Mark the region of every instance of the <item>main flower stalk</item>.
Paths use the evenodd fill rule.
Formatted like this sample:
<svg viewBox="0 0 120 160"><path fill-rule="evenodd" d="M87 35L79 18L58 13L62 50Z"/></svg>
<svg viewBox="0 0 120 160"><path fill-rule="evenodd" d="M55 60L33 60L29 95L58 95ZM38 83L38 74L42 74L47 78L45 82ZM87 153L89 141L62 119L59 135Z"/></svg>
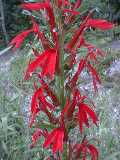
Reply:
<svg viewBox="0 0 120 160"><path fill-rule="evenodd" d="M88 155L91 156L91 160L97 160L99 154L97 149L94 144L90 144L90 142L87 138L84 128L86 127L89 128L91 123L98 126L98 117L94 110L95 108L94 104L80 89L78 83L82 71L83 73L85 68L90 74L92 79L95 92L98 90L97 85L101 83L99 75L94 66L98 63L98 58L104 56L104 52L100 49L86 40L84 35L85 35L87 29L92 28L103 30L111 29L114 25L105 20L93 18L93 10L89 11L87 15L82 15L78 10L81 6L82 0L76 0L76 2L72 3L68 0L45 0L41 2L28 3L28 2L22 4L21 7L26 10L33 12L33 14L31 17L32 27L22 32L13 39L10 44L15 48L19 48L26 37L27 38L31 33L38 38L39 43L42 45L42 52L39 52L37 46L36 48L32 45L32 51L34 56L28 65L24 78L25 80L29 80L32 76L32 75L36 76L37 84L34 80L34 90L31 103L31 113L29 126L34 128L34 132L32 136L32 143L29 147L34 148L38 140L42 137L44 138L43 148L50 148L51 152L49 157L45 157L45 160L51 160L51 155L54 160L78 160L76 159L86 160ZM37 23L39 22L34 15L34 11L39 12L45 19L47 25L46 29L49 33L49 38L47 35L41 28L41 24ZM74 129L77 125L80 130L80 141L76 142L72 142L70 135L70 131ZM78 49L82 47L86 48L87 50L83 57L79 56L80 54ZM79 27L76 24L76 20L78 16L81 21ZM44 120L40 117L42 111L45 116ZM72 72L74 69L75 73ZM38 116L39 118L39 123L38 120ZM71 34L71 30L73 31ZM80 59L77 57L81 57ZM90 123L89 118L91 121Z"/></svg>

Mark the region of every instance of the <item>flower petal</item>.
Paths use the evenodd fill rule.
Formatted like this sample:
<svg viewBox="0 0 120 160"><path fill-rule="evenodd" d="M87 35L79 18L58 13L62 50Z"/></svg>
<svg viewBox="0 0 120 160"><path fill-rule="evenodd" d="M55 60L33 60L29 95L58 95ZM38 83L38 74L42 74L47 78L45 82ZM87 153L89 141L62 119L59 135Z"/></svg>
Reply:
<svg viewBox="0 0 120 160"><path fill-rule="evenodd" d="M113 24L105 20L101 19L89 19L87 22L86 26L88 27L92 27L97 28L102 30L106 30L111 29L113 28Z"/></svg>
<svg viewBox="0 0 120 160"><path fill-rule="evenodd" d="M47 3L42 2L30 3L26 2L28 3L24 3L20 6L24 9L29 10L34 10L39 11L40 9L44 9L49 7L49 4Z"/></svg>

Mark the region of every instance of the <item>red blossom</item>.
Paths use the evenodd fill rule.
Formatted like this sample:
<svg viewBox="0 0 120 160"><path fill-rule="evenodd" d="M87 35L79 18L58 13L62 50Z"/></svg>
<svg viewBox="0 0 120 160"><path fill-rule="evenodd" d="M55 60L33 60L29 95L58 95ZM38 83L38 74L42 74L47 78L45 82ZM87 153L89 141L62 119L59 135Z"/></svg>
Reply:
<svg viewBox="0 0 120 160"><path fill-rule="evenodd" d="M74 88L76 85L77 81L79 77L79 76L83 70L85 66L86 62L86 59L81 59L76 73L75 73L70 82L68 82L69 86L72 88Z"/></svg>
<svg viewBox="0 0 120 160"><path fill-rule="evenodd" d="M66 48L67 50L71 52L78 42L81 35L83 36L83 34L87 27L86 24L89 19L90 18L92 13L94 12L92 11L90 11L88 15L81 24L79 28L80 29L77 29L75 33L73 35L70 41L67 43Z"/></svg>
<svg viewBox="0 0 120 160"><path fill-rule="evenodd" d="M58 46L58 34L56 30L56 28L55 19L52 7L49 2L49 6L46 11L48 16L49 21L48 19L48 21L50 26L50 30L52 34L53 39L55 46L59 47Z"/></svg>
<svg viewBox="0 0 120 160"><path fill-rule="evenodd" d="M60 7L71 6L71 2L70 4L69 0L58 0L58 2L57 2L59 7L62 8Z"/></svg>
<svg viewBox="0 0 120 160"><path fill-rule="evenodd" d="M64 132L61 128L57 128L55 129L54 129L50 132L45 140L44 144L43 145L44 148L46 148L51 144L52 144L52 148L53 154L57 152L58 151L62 152L63 150L63 146Z"/></svg>
<svg viewBox="0 0 120 160"><path fill-rule="evenodd" d="M100 83L101 83L100 77L99 76L97 72L93 66L88 62L87 66L92 76L93 80L93 85L96 92L97 90L97 82Z"/></svg>
<svg viewBox="0 0 120 160"><path fill-rule="evenodd" d="M56 31L55 30L56 25L55 24L55 19L54 15L53 10L49 1L46 2L42 2L30 3L24 3L20 6L24 9L30 10L34 10L37 11L41 9L46 9L46 10L48 17L48 21L50 26L50 30L52 34L54 43L55 43L56 46L58 44L57 40L58 42L58 36Z"/></svg>
<svg viewBox="0 0 120 160"><path fill-rule="evenodd" d="M113 28L113 24L103 19L89 19L87 22L86 26L89 27L97 28L102 30L106 30L111 29Z"/></svg>
<svg viewBox="0 0 120 160"><path fill-rule="evenodd" d="M24 3L20 6L24 9L29 10L34 10L39 11L40 9L44 9L49 7L49 4L47 3L42 2L30 3L26 2L28 3Z"/></svg>
<svg viewBox="0 0 120 160"><path fill-rule="evenodd" d="M97 160L98 159L99 153L97 149L94 145L90 144L88 146L89 151L91 155L91 160Z"/></svg>
<svg viewBox="0 0 120 160"><path fill-rule="evenodd" d="M36 128L32 136L32 145L31 143L30 148L33 148L36 144L37 142L40 138L42 134L42 130L40 128Z"/></svg>
<svg viewBox="0 0 120 160"><path fill-rule="evenodd" d="M72 23L76 17L76 15L74 14L66 17L64 22L66 25ZM82 0L77 0L74 4L74 6L72 6L72 10L75 10L81 6ZM79 12L79 14L80 14L80 13Z"/></svg>
<svg viewBox="0 0 120 160"><path fill-rule="evenodd" d="M28 66L27 70L26 71L25 78L26 80L30 78L31 74L36 71L36 69L40 67L42 70L41 75L42 77L46 76L50 76L48 77L53 78L55 73L56 59L57 55L57 51L54 49L49 49L47 50L46 50L41 54L37 57L36 58L36 59L31 62Z"/></svg>
<svg viewBox="0 0 120 160"><path fill-rule="evenodd" d="M81 13L79 12L74 10L68 9L64 9L63 11L64 15L66 13L71 13L73 15L79 15Z"/></svg>
<svg viewBox="0 0 120 160"><path fill-rule="evenodd" d="M51 109L52 111L54 108L54 106L46 100L46 97L44 95L43 90L44 89L40 88L39 89L35 91L32 97L31 106L31 113L30 122L29 126L31 127L34 122L35 119L37 114L38 114L40 110L43 110L44 111L47 107Z"/></svg>
<svg viewBox="0 0 120 160"><path fill-rule="evenodd" d="M67 115L68 118L71 118L73 115L74 110L77 104L77 97L79 96L79 92L78 89L74 89L73 91L73 95L72 102L69 108Z"/></svg>
<svg viewBox="0 0 120 160"><path fill-rule="evenodd" d="M92 53L96 55L97 56L99 56L104 57L105 55L104 51L99 48L95 48L97 47L93 45L94 44L89 43L84 40L84 45L83 43L84 47L86 47L87 48L89 53L91 54Z"/></svg>
<svg viewBox="0 0 120 160"><path fill-rule="evenodd" d="M41 84L47 94L52 100L52 101L55 106L59 106L59 104L60 104L58 99L54 92L52 90L46 82L42 79L40 75L39 74L40 82Z"/></svg>
<svg viewBox="0 0 120 160"><path fill-rule="evenodd" d="M38 35L38 37L42 44L44 49L45 49L45 50L50 48L50 43L48 39L46 37L44 33L40 31L40 27L39 26L35 21L33 17L32 16L33 29L34 33Z"/></svg>
<svg viewBox="0 0 120 160"><path fill-rule="evenodd" d="M76 9L80 7L82 2L82 0L76 0L76 1L74 5L73 9Z"/></svg>
<svg viewBox="0 0 120 160"><path fill-rule="evenodd" d="M81 133L83 133L83 122L88 128L89 126L88 119L88 115L89 116L94 124L97 125L98 118L97 117L95 113L88 105L84 103L80 103L79 106L78 117L79 121L79 125Z"/></svg>
<svg viewBox="0 0 120 160"><path fill-rule="evenodd" d="M64 118L64 116L66 116L70 107L70 100L68 99L67 98L66 103L61 113L62 118Z"/></svg>
<svg viewBox="0 0 120 160"><path fill-rule="evenodd" d="M28 29L30 30L26 30L22 32L15 37L11 40L10 44L14 46L15 50L16 49L20 48L23 42L28 35L32 32L33 32L33 29Z"/></svg>
<svg viewBox="0 0 120 160"><path fill-rule="evenodd" d="M82 160L86 160L87 158L87 156L88 152L91 156L91 160L98 160L99 153L97 149L93 144L89 144L87 139L84 139L82 143L80 144L75 144L73 148L73 152L74 151L76 155L75 158L78 159L82 153Z"/></svg>

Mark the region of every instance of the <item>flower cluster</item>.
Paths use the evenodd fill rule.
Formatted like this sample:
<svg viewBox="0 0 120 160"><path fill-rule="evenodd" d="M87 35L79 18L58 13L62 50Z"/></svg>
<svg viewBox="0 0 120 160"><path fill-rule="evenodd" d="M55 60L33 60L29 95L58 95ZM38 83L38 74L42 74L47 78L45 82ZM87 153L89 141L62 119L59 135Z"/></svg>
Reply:
<svg viewBox="0 0 120 160"><path fill-rule="evenodd" d="M47 28L50 33L48 37L44 31L40 27L37 21L34 16L30 17L32 23L32 27L29 29L24 31L18 35L11 41L11 45L15 48L19 48L24 40L30 33L35 35L38 39L42 46L43 51L40 53L31 43L34 58L28 65L24 78L26 80L30 79L33 74L36 75L39 84L39 88L34 82L35 90L32 97L31 106L31 113L29 126L35 128L32 138L31 148L35 146L38 140L43 136L44 138L43 148L51 148L54 159L58 160L63 159L69 160L76 159L80 159L86 160L87 156L90 155L92 160L98 160L98 151L96 147L92 143L91 145L85 136L80 143L74 144L70 142L69 132L73 129L78 125L80 129L80 134L83 135L84 133L84 124L86 127L90 127L90 121L97 126L98 124L98 118L94 110L94 105L91 100L87 99L89 98L81 92L78 86L78 81L83 70L87 69L90 74L92 78L95 91L97 91L97 84L101 83L100 78L94 66L98 63L98 58L104 56L104 52L92 44L86 41L85 36L86 30L92 27L93 28L103 30L111 29L114 26L111 23L101 19L94 19L93 14L94 10L90 10L87 14L83 15L77 10L81 7L82 0L76 0L76 2L72 3L68 0L45 0L41 2L31 3L26 2L21 5L24 10L40 12L38 13L43 14L46 21ZM87 48L87 52L78 62L78 56L79 54L78 49L82 47ZM37 117L42 111L46 116L46 120L40 120L40 122L37 121ZM75 64L78 64L78 68L74 75L69 74L72 69L74 68ZM79 27L73 27L78 17L81 21ZM65 38L71 35L71 38ZM50 156L46 158L50 160ZM46 128L49 127L50 129Z"/></svg>

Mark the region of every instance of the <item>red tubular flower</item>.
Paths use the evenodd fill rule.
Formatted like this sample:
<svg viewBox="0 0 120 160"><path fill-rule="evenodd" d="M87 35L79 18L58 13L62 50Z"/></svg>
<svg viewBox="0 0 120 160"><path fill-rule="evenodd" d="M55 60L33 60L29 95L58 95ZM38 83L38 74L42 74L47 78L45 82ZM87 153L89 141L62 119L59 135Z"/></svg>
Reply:
<svg viewBox="0 0 120 160"><path fill-rule="evenodd" d="M70 100L68 99L67 98L66 103L61 113L61 116L64 120L64 116L67 116L68 111L70 107Z"/></svg>
<svg viewBox="0 0 120 160"><path fill-rule="evenodd" d="M46 148L51 144L53 144L52 148L53 154L57 152L58 151L62 152L63 150L63 144L64 134L64 130L60 128L55 128L57 129L54 129L50 132L45 140L44 144L43 145L44 148Z"/></svg>
<svg viewBox="0 0 120 160"><path fill-rule="evenodd" d="M73 92L73 97L72 102L69 108L67 115L68 118L71 118L73 115L74 110L76 105L77 105L77 98L79 94L78 88L77 90L76 88Z"/></svg>
<svg viewBox="0 0 120 160"><path fill-rule="evenodd" d="M14 47L14 49L16 49L20 48L23 42L28 35L32 32L33 32L33 29L28 29L30 30L26 30L22 32L15 37L11 40L10 45L13 45Z"/></svg>
<svg viewBox="0 0 120 160"><path fill-rule="evenodd" d="M84 68L86 63L86 59L81 59L79 64L78 69L74 76L73 77L70 82L68 82L70 87L73 88L75 87L80 74Z"/></svg>
<svg viewBox="0 0 120 160"><path fill-rule="evenodd" d="M89 127L88 118L88 114L89 116L92 120L95 125L97 125L98 118L97 117L95 113L88 105L84 103L80 103L79 106L78 117L80 130L82 135L83 129L83 123L88 127Z"/></svg>
<svg viewBox="0 0 120 160"><path fill-rule="evenodd" d="M96 92L97 90L97 82L100 83L101 83L101 81L97 72L93 66L88 62L87 66L92 76L93 80L93 85Z"/></svg>
<svg viewBox="0 0 120 160"><path fill-rule="evenodd" d="M47 83L42 79L40 75L39 74L40 82L41 84L48 96L51 98L54 105L57 106L60 104L58 98L57 97Z"/></svg>
<svg viewBox="0 0 120 160"><path fill-rule="evenodd" d="M30 3L26 2L28 3L24 3L20 6L24 9L29 10L34 10L39 11L40 9L44 9L49 7L49 4L47 3L42 2Z"/></svg>
<svg viewBox="0 0 120 160"><path fill-rule="evenodd" d="M85 27L86 26L82 25L81 24L80 29L77 30L70 41L71 42L68 42L65 48L69 51L71 52L71 49L72 51L79 39L79 37L84 31Z"/></svg>
<svg viewBox="0 0 120 160"><path fill-rule="evenodd" d="M87 26L86 25L87 22L91 16L91 15L93 12L94 11L90 11L88 15L85 19L80 26L79 30L78 28L77 30L70 41L70 42L67 43L66 48L67 50L71 52L72 49L73 51L73 49L76 45L81 35L83 35L84 31L85 31Z"/></svg>
<svg viewBox="0 0 120 160"><path fill-rule="evenodd" d="M33 17L32 16L33 29L34 33L38 35L39 40L41 40L41 42L43 46L43 47L45 50L50 48L50 43L48 39L46 38L44 33L40 31L40 27L38 25L35 21Z"/></svg>
<svg viewBox="0 0 120 160"><path fill-rule="evenodd" d="M66 25L72 23L74 20L76 16L75 15L76 14L71 15L66 17L64 22ZM75 10L81 6L82 0L77 0L72 8L72 10ZM79 12L79 14L80 14L80 13Z"/></svg>
<svg viewBox="0 0 120 160"><path fill-rule="evenodd" d="M36 144L37 142L40 138L42 134L42 130L40 128L36 128L32 136L32 145L31 143L30 148L33 148Z"/></svg>
<svg viewBox="0 0 120 160"><path fill-rule="evenodd" d="M64 15L66 13L71 13L73 15L77 15L81 14L77 11L69 9L64 9L63 11Z"/></svg>
<svg viewBox="0 0 120 160"><path fill-rule="evenodd" d="M26 80L30 78L30 76L36 69L40 67L42 69L41 76L43 77L48 75L50 78L54 78L55 69L56 63L57 51L54 49L50 49L46 50L41 54L34 60L29 64L26 72L25 77Z"/></svg>
<svg viewBox="0 0 120 160"><path fill-rule="evenodd" d="M53 10L49 1L45 2L41 2L31 3L24 3L20 6L24 9L30 10L33 11L31 10L39 11L41 9L46 9L47 14L49 18L49 23L51 32L53 37L54 43L57 43L58 39L57 36L58 36L56 31L55 30L55 19L54 15Z"/></svg>
<svg viewBox="0 0 120 160"><path fill-rule="evenodd" d="M77 0L75 3L73 10L74 9L80 8L82 1L83 0Z"/></svg>
<svg viewBox="0 0 120 160"><path fill-rule="evenodd" d="M89 19L86 24L87 27L91 27L96 28L103 30L113 29L111 28L113 28L113 24L105 20L101 19Z"/></svg>
<svg viewBox="0 0 120 160"><path fill-rule="evenodd" d="M91 155L91 160L97 160L98 159L99 153L97 149L94 145L90 144L88 146L89 151Z"/></svg>
<svg viewBox="0 0 120 160"><path fill-rule="evenodd" d="M86 160L88 152L91 156L91 160L98 160L98 156L99 154L97 149L93 144L89 144L87 139L86 139L80 144L75 144L73 148L73 152L74 150L76 155L75 158L78 159L82 153L82 160Z"/></svg>
<svg viewBox="0 0 120 160"><path fill-rule="evenodd" d="M71 2L70 4L69 0L58 0L57 3L58 3L58 7L61 7L59 8L67 6L71 6Z"/></svg>
<svg viewBox="0 0 120 160"><path fill-rule="evenodd" d="M31 106L31 115L30 122L29 126L31 127L34 122L35 119L37 114L40 110L41 110L45 111L43 110L48 107L52 110L54 110L54 107L51 103L47 102L47 101L43 93L43 89L41 88L40 88L36 91L35 91L32 97Z"/></svg>

